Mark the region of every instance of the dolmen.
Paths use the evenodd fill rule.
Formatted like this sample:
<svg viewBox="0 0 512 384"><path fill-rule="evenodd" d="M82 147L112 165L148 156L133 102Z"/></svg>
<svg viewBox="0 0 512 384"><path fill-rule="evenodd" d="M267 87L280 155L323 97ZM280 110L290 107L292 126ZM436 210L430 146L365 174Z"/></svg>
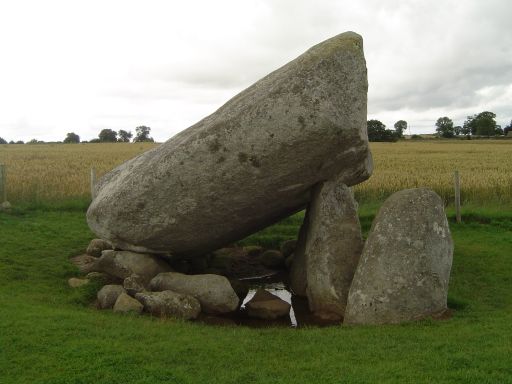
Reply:
<svg viewBox="0 0 512 384"><path fill-rule="evenodd" d="M214 313L237 310L243 298L236 295L229 282L211 275L194 278L167 268L165 262L171 259L198 260L218 249L234 243L305 208L305 219L292 251L285 254L291 289L295 295L307 297L310 309L319 318L351 324L397 323L426 317L446 310L446 301L453 246L441 198L426 188L402 191L390 197L377 216L366 243L363 238L357 212L358 208L351 187L369 179L373 169L367 134L367 72L361 35L346 32L320 43L235 96L215 112L157 147L119 166L99 180L87 216L89 227L99 238L92 248L100 258L95 264L97 272L117 272L117 277L124 280L124 287L108 288L102 296L109 306L116 306L122 312L131 309L195 319L199 312ZM110 244L113 250L102 250L103 241Z"/></svg>

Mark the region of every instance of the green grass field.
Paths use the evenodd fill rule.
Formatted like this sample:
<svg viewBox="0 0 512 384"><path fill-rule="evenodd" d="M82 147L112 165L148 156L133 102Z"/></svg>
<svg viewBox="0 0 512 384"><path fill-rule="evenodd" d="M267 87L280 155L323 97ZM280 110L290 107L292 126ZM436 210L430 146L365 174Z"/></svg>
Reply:
<svg viewBox="0 0 512 384"><path fill-rule="evenodd" d="M78 274L67 258L84 249L93 236L86 225L83 203L42 210L18 209L9 214L0 213L0 383L300 383L511 383L512 376L512 210L466 209L463 224L452 224L455 251L448 303L455 311L451 320L425 321L397 326L307 328L298 329L276 328L262 329L218 327L180 321L118 315L107 311L100 312L88 306L95 294L94 285L74 290L67 286L67 279ZM300 214L248 238L245 243L274 244L296 232L300 221ZM368 230L377 205L363 205L360 210L363 229Z"/></svg>

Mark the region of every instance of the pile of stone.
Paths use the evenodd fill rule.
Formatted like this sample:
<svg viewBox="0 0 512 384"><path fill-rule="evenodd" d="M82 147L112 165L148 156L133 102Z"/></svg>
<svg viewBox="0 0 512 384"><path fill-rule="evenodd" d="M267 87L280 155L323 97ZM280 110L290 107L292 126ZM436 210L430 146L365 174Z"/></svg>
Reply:
<svg viewBox="0 0 512 384"><path fill-rule="evenodd" d="M204 255L191 258L181 258L171 257L171 264L174 270L184 273L191 274L204 274L206 273L222 275L234 279L240 279L258 276L270 276L281 270L285 269L287 265L286 259L291 254L275 249L266 249L260 246L245 246L245 247L233 245L222 248ZM296 242L293 240L282 243L285 244L292 244Z"/></svg>
<svg viewBox="0 0 512 384"><path fill-rule="evenodd" d="M75 257L73 261L83 273L88 273L84 278L71 278L68 282L71 287L81 287L96 279L100 279L106 283L97 293L97 308L102 309L111 309L115 312L149 313L161 317L173 317L185 319L196 319L200 313L218 315L227 314L238 311L249 290L241 282L216 274L204 274L188 275L174 271L170 262L157 255L145 254L128 251L113 250L110 242L95 238L89 245L85 254ZM261 301L261 291L248 304L248 315L258 318L275 318L285 316L289 313L290 305L276 297L270 299L267 294L266 302L252 305L253 302Z"/></svg>
<svg viewBox="0 0 512 384"><path fill-rule="evenodd" d="M240 302L226 277L209 274L190 276L170 271L164 260L189 260L183 264L213 268L206 256L306 207L306 216L293 251L264 253L261 257L268 267L289 266L293 294L307 297L310 309L320 318L348 323L394 323L422 318L446 310L446 300L453 246L441 198L428 189L415 189L398 192L387 200L375 220L367 240L363 241L354 198L350 187L368 179L373 171L366 130L367 73L361 36L349 31L316 45L299 57L265 77L229 101L216 112L157 147L121 165L103 177L96 186L95 197L87 213L88 225L99 237L108 241L116 250L103 250L96 269L123 280L123 288L109 288L120 295L106 294L110 306L124 307L137 300L147 312L191 318L199 311L233 311ZM269 298L261 292L255 302L268 302ZM258 304L248 307L254 314ZM215 259L222 260L221 251Z"/></svg>

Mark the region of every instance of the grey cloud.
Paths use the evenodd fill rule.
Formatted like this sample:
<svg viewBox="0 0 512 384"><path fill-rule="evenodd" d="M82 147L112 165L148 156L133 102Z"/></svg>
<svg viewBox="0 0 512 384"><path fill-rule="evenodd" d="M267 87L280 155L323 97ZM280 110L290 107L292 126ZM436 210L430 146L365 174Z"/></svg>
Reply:
<svg viewBox="0 0 512 384"><path fill-rule="evenodd" d="M217 91L231 90L234 94L301 53L310 46L337 33L352 29L364 34L370 77L369 104L371 112L406 109L421 111L434 108L466 108L484 102L478 92L483 87L512 84L512 30L508 17L508 2L495 0L490 2L446 2L442 7L426 1L395 2L393 8L387 3L370 1L358 6L323 1L312 3L289 1L265 2L269 14L256 30L242 38L248 44L232 44L228 41L219 42L212 47L198 47L203 51L192 58L184 58L172 65L163 65L147 73L146 80L155 81L159 87L143 86L136 93L141 97L172 98L189 96L194 103L205 97L209 103Z"/></svg>
<svg viewBox="0 0 512 384"><path fill-rule="evenodd" d="M506 1L493 1L489 2L463 2L464 7L441 21L446 24L445 28L433 21L428 34L420 33L405 45L405 50L397 49L403 56L396 55L396 58L405 62L400 64L397 70L384 77L384 71L380 71L375 88L370 90L370 106L373 112L407 108L418 111L439 107L452 108L461 108L476 107L484 101L478 91L486 87L512 84L512 28L508 18L510 7ZM376 53L379 58L386 57L392 64L392 54L381 51ZM415 36L410 26L402 32ZM428 20L427 16L415 20Z"/></svg>

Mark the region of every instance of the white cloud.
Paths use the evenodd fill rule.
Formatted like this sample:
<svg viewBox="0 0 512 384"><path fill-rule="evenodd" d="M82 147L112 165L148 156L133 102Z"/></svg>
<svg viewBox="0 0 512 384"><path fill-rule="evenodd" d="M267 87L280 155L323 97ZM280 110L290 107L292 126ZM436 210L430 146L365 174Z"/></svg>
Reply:
<svg viewBox="0 0 512 384"><path fill-rule="evenodd" d="M62 140L67 132L74 131L86 140L92 138L103 128L132 129L141 124L150 125L155 139L164 140L209 114L235 94L320 41L347 30L353 30L363 35L369 74L369 118L378 118L391 127L397 119L404 119L419 131L432 131L436 118L446 115L461 123L465 116L487 110L497 112L499 124L506 125L512 117L512 27L509 17L512 6L507 0L430 2L425 0L368 1L234 0L172 2L168 1L26 1L0 2L0 136L9 140L28 139Z"/></svg>

